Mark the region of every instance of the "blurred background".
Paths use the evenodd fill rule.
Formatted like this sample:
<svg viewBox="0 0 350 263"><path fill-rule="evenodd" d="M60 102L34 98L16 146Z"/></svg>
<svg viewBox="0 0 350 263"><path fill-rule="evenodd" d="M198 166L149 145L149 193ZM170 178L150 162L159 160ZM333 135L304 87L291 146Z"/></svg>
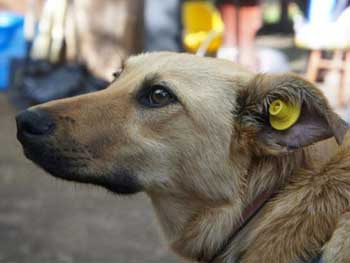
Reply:
<svg viewBox="0 0 350 263"><path fill-rule="evenodd" d="M348 0L222 0L216 1L148 0L0 0L0 262L181 262L167 248L159 235L151 205L146 196L139 194L131 198L116 196L96 187L63 182L49 176L24 158L20 145L16 140L14 117L16 112L29 106L51 100L103 89L112 79L113 72L117 71L123 59L130 55L146 51L158 51L163 50L192 53L202 56L218 57L240 63L257 72L296 72L317 83L326 94L335 110L346 120L350 122L350 9Z"/></svg>

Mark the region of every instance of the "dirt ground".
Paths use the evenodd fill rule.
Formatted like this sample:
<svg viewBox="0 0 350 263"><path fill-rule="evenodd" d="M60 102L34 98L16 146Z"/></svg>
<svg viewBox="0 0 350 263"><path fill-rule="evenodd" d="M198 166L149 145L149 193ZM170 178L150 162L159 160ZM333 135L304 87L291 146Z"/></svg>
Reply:
<svg viewBox="0 0 350 263"><path fill-rule="evenodd" d="M145 195L139 194L132 197L122 197L114 195L101 188L64 182L48 175L23 157L20 144L16 140L16 132L14 119L15 111L8 102L6 95L0 92L0 262L62 262L66 263L73 262L123 263L148 262L176 262L180 261L168 250L162 241L157 228L153 211L150 203Z"/></svg>

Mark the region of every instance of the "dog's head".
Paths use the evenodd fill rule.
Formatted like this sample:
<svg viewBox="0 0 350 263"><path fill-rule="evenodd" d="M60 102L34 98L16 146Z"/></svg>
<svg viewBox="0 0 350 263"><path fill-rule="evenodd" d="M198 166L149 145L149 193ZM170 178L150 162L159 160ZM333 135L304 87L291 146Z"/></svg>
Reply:
<svg viewBox="0 0 350 263"><path fill-rule="evenodd" d="M294 75L256 75L228 61L183 54L163 53L152 53L129 58L121 70L117 72L115 80L105 90L77 97L55 101L34 107L17 115L18 138L22 144L27 157L55 176L66 179L100 185L118 193L133 193L141 191L171 191L173 185L180 186L194 194L204 192L215 198L218 191L224 192L224 189L215 189L216 182L222 180L229 167L236 169L246 169L247 156L257 155L276 155L283 154L332 136L341 142L345 132L346 126L330 108L321 92L308 82ZM290 103L302 105L302 113L296 124L284 131L278 131L272 128L268 120L268 107L273 99L281 99Z"/></svg>

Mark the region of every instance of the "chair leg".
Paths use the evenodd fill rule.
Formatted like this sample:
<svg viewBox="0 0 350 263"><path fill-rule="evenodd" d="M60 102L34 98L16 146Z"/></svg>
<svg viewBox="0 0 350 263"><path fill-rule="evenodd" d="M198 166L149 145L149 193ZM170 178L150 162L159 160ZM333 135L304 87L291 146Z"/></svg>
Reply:
<svg viewBox="0 0 350 263"><path fill-rule="evenodd" d="M337 93L337 106L341 107L345 107L344 93L346 82L346 73L345 69L346 61L343 59L345 52L341 50L336 50L334 53L333 60L332 58L331 66L332 70L339 72L340 76L340 80L339 87Z"/></svg>
<svg viewBox="0 0 350 263"><path fill-rule="evenodd" d="M308 63L306 76L310 81L314 82L316 81L319 65L320 60L321 62L321 50L312 50L309 57L309 61Z"/></svg>
<svg viewBox="0 0 350 263"><path fill-rule="evenodd" d="M333 71L333 67L335 69L339 68L339 65L343 65L344 59L343 61L344 52L341 50L335 50L333 56L332 61L331 59L330 66Z"/></svg>
<svg viewBox="0 0 350 263"><path fill-rule="evenodd" d="M349 50L345 52L345 55L344 70L342 83L343 87L342 86L343 92L344 92L348 84L349 86L350 84L350 52ZM341 100L345 101L344 98L344 96L342 96ZM345 104L345 102L342 103ZM350 103L349 104L350 106Z"/></svg>
<svg viewBox="0 0 350 263"><path fill-rule="evenodd" d="M344 92L346 84L346 59L344 56L344 61L342 57L341 65L339 68L340 80L338 89L337 94L337 106L340 107L345 107Z"/></svg>

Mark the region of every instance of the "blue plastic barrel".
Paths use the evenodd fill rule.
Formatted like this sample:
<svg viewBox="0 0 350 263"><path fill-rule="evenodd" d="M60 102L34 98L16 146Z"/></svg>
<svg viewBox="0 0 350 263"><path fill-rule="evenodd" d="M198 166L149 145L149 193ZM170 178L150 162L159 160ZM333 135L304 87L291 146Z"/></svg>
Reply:
<svg viewBox="0 0 350 263"><path fill-rule="evenodd" d="M9 72L10 62L12 58L20 58L25 56L26 47L23 30L24 22L24 17L18 14L10 12L0 12L0 91L6 89L8 85L9 76Z"/></svg>

